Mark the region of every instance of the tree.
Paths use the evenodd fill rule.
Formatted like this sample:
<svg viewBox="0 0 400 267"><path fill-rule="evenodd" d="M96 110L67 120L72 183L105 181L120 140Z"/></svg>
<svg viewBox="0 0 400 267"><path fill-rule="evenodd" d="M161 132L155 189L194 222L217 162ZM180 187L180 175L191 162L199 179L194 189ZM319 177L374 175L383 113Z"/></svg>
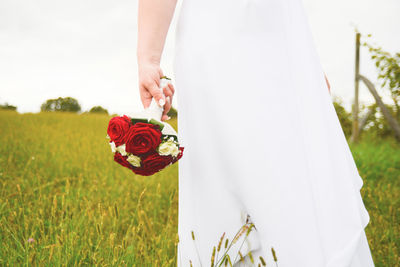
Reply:
<svg viewBox="0 0 400 267"><path fill-rule="evenodd" d="M378 79L381 83L381 89L385 90L389 90L394 105L389 105L384 103L379 95L372 82L368 80L365 76L358 74L358 79L363 82L374 97L376 101L376 105L371 105L368 114L364 121L366 122L365 126L370 125L370 131L374 131L381 136L386 136L390 134L391 130L394 132L396 138L400 141L400 104L399 106L400 98L400 53L390 54L389 52L383 51L381 47L376 47L365 41L362 45L367 47L378 70ZM371 38L371 33L366 36Z"/></svg>
<svg viewBox="0 0 400 267"><path fill-rule="evenodd" d="M81 111L81 107L79 103L75 98L70 97L66 97L64 98L60 97L56 99L50 99L41 105L41 111L54 111L73 112L77 112Z"/></svg>
<svg viewBox="0 0 400 267"><path fill-rule="evenodd" d="M17 109L17 107L12 105L10 105L6 102L5 104L0 104L0 109L9 110L16 111Z"/></svg>
<svg viewBox="0 0 400 267"><path fill-rule="evenodd" d="M108 110L100 106L95 106L91 108L89 112L90 113L94 113L107 114L108 116Z"/></svg>
<svg viewBox="0 0 400 267"><path fill-rule="evenodd" d="M375 61L375 64L378 70L378 79L382 82L381 84L382 88L386 88L390 91L392 100L393 100L396 109L395 116L399 119L400 109L400 104L399 106L400 98L400 53L396 53L393 55L388 52L383 51L381 47L376 47L366 42L362 44L367 47L371 55L371 59ZM372 37L369 34L368 37Z"/></svg>

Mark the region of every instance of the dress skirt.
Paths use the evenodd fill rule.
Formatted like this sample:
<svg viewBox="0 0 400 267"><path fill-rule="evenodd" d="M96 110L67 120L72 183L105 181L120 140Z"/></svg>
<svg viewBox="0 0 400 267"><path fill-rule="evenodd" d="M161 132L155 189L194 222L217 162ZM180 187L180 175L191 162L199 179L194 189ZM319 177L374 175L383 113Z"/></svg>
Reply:
<svg viewBox="0 0 400 267"><path fill-rule="evenodd" d="M301 0L183 0L177 26L174 64L176 96L178 101L178 136L186 151L179 163L179 214L178 231L179 239L177 256L178 266L210 266L214 246L218 246L222 234L231 241L249 217L255 228L241 245L234 246L227 252L234 266L251 266L249 251L257 264L261 255L268 266L276 266L271 250L275 250L278 267L367 267L374 266L364 229L370 220L359 191L363 184L333 105ZM244 256L245 262L239 262L238 251Z"/></svg>

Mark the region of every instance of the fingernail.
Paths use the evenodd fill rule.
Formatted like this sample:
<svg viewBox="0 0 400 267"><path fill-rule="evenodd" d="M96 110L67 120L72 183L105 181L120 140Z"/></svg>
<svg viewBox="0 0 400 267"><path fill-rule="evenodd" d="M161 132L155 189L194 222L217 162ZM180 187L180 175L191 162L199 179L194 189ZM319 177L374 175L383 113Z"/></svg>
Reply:
<svg viewBox="0 0 400 267"><path fill-rule="evenodd" d="M166 105L165 104L165 100L161 98L159 101L159 105L162 106Z"/></svg>
<svg viewBox="0 0 400 267"><path fill-rule="evenodd" d="M170 120L171 118L169 115L166 120Z"/></svg>

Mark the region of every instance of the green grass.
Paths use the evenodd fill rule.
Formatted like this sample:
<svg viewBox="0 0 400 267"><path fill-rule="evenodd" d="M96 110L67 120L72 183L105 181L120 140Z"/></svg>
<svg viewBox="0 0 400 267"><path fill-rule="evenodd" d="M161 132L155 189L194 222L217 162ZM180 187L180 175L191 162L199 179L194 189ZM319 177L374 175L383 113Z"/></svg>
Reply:
<svg viewBox="0 0 400 267"><path fill-rule="evenodd" d="M351 144L350 146L361 176L364 180L364 184L361 191L365 205L370 215L370 222L366 229L367 235L375 263L377 267L400 266L400 145L393 139L375 141L374 138L366 136L360 143L355 145Z"/></svg>
<svg viewBox="0 0 400 267"><path fill-rule="evenodd" d="M106 135L106 128L110 117L101 115L51 114L53 113L21 115L9 112L0 112L1 129L0 166L1 189L0 212L0 265L29 265L33 263L50 266L67 265L97 265L158 266L157 262L172 266L175 262L175 242L177 234L177 178L177 164L170 166L163 172L150 177L135 176L132 172L114 163ZM28 243L28 238L33 238L36 242Z"/></svg>
<svg viewBox="0 0 400 267"><path fill-rule="evenodd" d="M150 177L135 176L132 172L112 161L112 156L106 137L106 128L110 117L103 115L80 115L64 113L20 114L3 110L0 114L0 195L0 266L63 266L86 265L113 266L176 266L176 257L178 206L178 165L174 164L162 172ZM400 260L399 200L400 196L400 146L392 140L376 142L366 139L359 144L351 147L364 182L362 192L363 198L371 217L371 222L366 229L376 266L395 266ZM176 128L176 119L171 122ZM35 242L28 242L31 237Z"/></svg>

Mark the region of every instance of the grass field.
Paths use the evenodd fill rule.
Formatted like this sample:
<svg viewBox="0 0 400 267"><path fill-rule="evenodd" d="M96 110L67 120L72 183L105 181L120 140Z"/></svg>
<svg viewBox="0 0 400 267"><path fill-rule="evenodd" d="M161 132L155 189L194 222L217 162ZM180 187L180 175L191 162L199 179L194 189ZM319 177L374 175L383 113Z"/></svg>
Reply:
<svg viewBox="0 0 400 267"><path fill-rule="evenodd" d="M63 266L86 265L113 266L176 266L178 202L178 165L174 164L162 172L150 177L135 176L128 169L120 167L113 160L106 137L106 127L110 117L103 115L80 115L64 113L20 114L3 110L0 114L0 182L0 266ZM371 221L366 230L376 265L384 267L400 266L400 231L399 227L400 205L400 146L392 140L378 141L366 138L362 143L351 147L364 183L362 191L364 202L370 214ZM176 119L171 122L176 128Z"/></svg>

